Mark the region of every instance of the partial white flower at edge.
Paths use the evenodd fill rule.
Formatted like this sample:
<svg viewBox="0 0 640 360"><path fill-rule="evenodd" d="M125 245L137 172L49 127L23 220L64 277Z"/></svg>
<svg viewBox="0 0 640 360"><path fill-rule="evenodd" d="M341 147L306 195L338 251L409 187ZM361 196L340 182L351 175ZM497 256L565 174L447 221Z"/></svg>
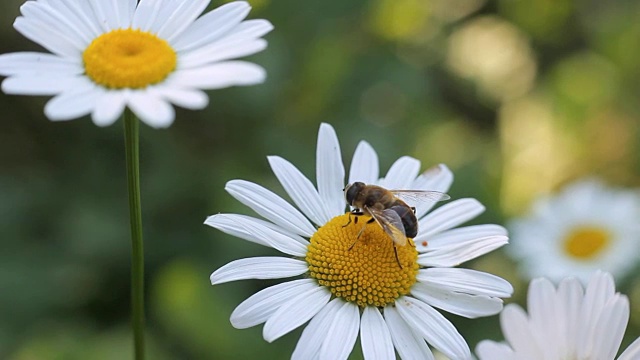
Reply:
<svg viewBox="0 0 640 360"><path fill-rule="evenodd" d="M506 230L499 225L477 225L455 228L485 211L476 199L459 199L446 203L432 211L433 203L415 204L419 227L417 236L405 246L397 246L398 261L395 256L393 240L376 223L366 224L366 217L357 222L348 212L342 190L345 186L345 173L339 143L333 127L323 123L319 130L316 159L317 187L291 163L278 156L267 157L271 168L296 207L263 186L244 180L229 180L225 190L264 219L238 214L217 214L206 219L206 224L244 240L276 249L286 255L240 259L223 266L211 275L212 285L246 279L276 279L303 276L267 288L246 299L231 314L231 325L241 329L264 323L263 338L271 342L308 322L292 355L292 359L347 359L359 335L365 359L393 359L396 351L402 359L434 359L429 344L452 359L468 359L471 355L467 342L456 329L436 308L468 318L497 314L503 307L502 298L509 297L513 290L508 282L491 274L455 266L494 250L508 242ZM418 159L405 156L398 159L384 176L380 178L377 154L367 142L361 141L355 151L348 176L349 184L357 181L384 186L389 189L407 189L448 191L454 177L446 166L440 165L421 173Z"/></svg>
<svg viewBox="0 0 640 360"><path fill-rule="evenodd" d="M208 103L208 97L202 90L218 89L236 85L251 85L262 83L266 76L264 69L252 63L232 59L247 56L264 50L268 43L260 38L274 28L266 19L242 21L250 12L250 5L243 1L228 3L200 17L211 0L140 0L115 0L107 1L65 0L53 1L37 0L25 2L20 9L22 14L14 22L15 29L50 52L21 52L0 55L0 76L8 76L2 83L2 91L8 94L55 96L45 105L45 115L52 121L69 120L90 114L94 124L101 126L112 125L128 106L144 122L153 127L159 128L171 126L175 116L172 104L190 109L204 109Z"/></svg>
<svg viewBox="0 0 640 360"><path fill-rule="evenodd" d="M500 343L488 340L481 341L476 348L476 353L481 360L564 360L569 359L592 360L613 360L618 352L629 318L629 302L627 297L616 292L613 278L610 274L598 271L591 279L584 290L577 278L568 278L561 281L557 288L548 280L541 278L533 280L529 286L528 299L528 315L520 306L513 304L507 305L500 315L500 319L505 343ZM621 360L640 360L640 338L638 338L616 359Z"/></svg>
<svg viewBox="0 0 640 360"><path fill-rule="evenodd" d="M640 251L640 191L635 191L612 188L595 179L587 179L571 184L555 195L538 199L532 207L530 214L509 223L511 243L505 250L518 261L522 274L529 278L545 277L557 283L565 277L574 276L586 283L593 272L599 269L611 273L618 281L637 265Z"/></svg>

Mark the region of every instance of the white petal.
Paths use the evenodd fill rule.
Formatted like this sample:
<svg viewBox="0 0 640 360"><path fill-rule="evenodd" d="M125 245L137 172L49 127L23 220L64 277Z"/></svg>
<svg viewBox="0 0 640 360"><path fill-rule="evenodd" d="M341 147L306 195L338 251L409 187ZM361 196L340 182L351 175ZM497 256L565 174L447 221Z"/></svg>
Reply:
<svg viewBox="0 0 640 360"><path fill-rule="evenodd" d="M153 95L149 92L142 90L140 91L131 91L127 103L131 110L136 114L139 119L148 125L155 128L165 128L170 126L174 122L175 114L173 107L165 100Z"/></svg>
<svg viewBox="0 0 640 360"><path fill-rule="evenodd" d="M581 316L580 311L583 299L583 289L579 280L575 278L566 278L561 281L556 292L556 300L559 314L564 314L558 320L558 337L557 342L560 347L558 354L560 358L569 358L575 355L575 346L577 343L577 337L579 332Z"/></svg>
<svg viewBox="0 0 640 360"><path fill-rule="evenodd" d="M354 304L346 301L337 312L327 333L326 338L322 345L319 356L319 360L336 360L347 359L353 348L358 334L358 329L360 324L359 317L359 308Z"/></svg>
<svg viewBox="0 0 640 360"><path fill-rule="evenodd" d="M114 123L123 112L126 105L126 99L125 92L121 91L103 91L102 95L98 99L92 113L92 119L94 123L99 126L108 126Z"/></svg>
<svg viewBox="0 0 640 360"><path fill-rule="evenodd" d="M406 323L421 336L426 339L429 344L451 358L458 359L466 359L470 357L470 350L465 340L458 332L452 324L437 311L427 304L412 298L403 296L396 301L396 305L399 313Z"/></svg>
<svg viewBox="0 0 640 360"><path fill-rule="evenodd" d="M156 34L169 22L171 18L179 12L181 8L189 4L185 4L185 1L165 0L160 1L156 0L156 2L162 2L158 12L156 13L151 25L149 31ZM190 25L194 22L192 22L188 25ZM168 39L170 43L170 39Z"/></svg>
<svg viewBox="0 0 640 360"><path fill-rule="evenodd" d="M74 119L91 113L100 95L100 93L92 83L86 82L80 86L67 90L48 101L44 109L45 114L51 121L61 121Z"/></svg>
<svg viewBox="0 0 640 360"><path fill-rule="evenodd" d="M70 91L76 88L81 87L85 88L88 82L86 78L82 76L39 76L34 74L27 76L18 76L6 78L2 83L2 91L7 94L26 95L56 95L63 92Z"/></svg>
<svg viewBox="0 0 640 360"><path fill-rule="evenodd" d="M163 21L157 32L158 36L164 39L171 39L179 36L187 28L192 25L194 21L207 7L210 1L211 0L192 0L186 1L179 2L179 5L173 10L165 21Z"/></svg>
<svg viewBox="0 0 640 360"><path fill-rule="evenodd" d="M170 37L169 40L175 50L180 52L199 47L217 40L223 36L240 23L248 14L250 10L249 4L243 1L238 1L223 5L204 15L199 18L194 22L183 32L176 37Z"/></svg>
<svg viewBox="0 0 640 360"><path fill-rule="evenodd" d="M81 22L76 19L72 12L67 11L66 7L59 2L53 5L43 1L37 2L27 2L20 8L21 12L27 20L36 26L43 28L49 29L59 35L79 49L85 48L92 40L91 34L86 33L86 28L83 27Z"/></svg>
<svg viewBox="0 0 640 360"><path fill-rule="evenodd" d="M64 10L61 10L69 20L75 24L79 29L80 34L76 34L81 36L87 40L88 42L102 34L104 31L101 27L88 1L64 0L60 0L60 4L64 4L60 8L64 7Z"/></svg>
<svg viewBox="0 0 640 360"><path fill-rule="evenodd" d="M253 19L251 20L246 20L239 24L227 33L224 37L224 41L231 40L250 40L259 38L273 30L273 25L269 21L262 19Z"/></svg>
<svg viewBox="0 0 640 360"><path fill-rule="evenodd" d="M529 318L529 322L535 337L531 340L536 342L543 353L543 359L559 358L558 350L560 350L560 346L556 343L560 335L558 332L560 327L558 320L561 314L557 313L555 289L552 283L548 280L543 278L535 279L530 283L527 300Z"/></svg>
<svg viewBox="0 0 640 360"><path fill-rule="evenodd" d="M503 279L494 275L470 269L456 268L429 268L425 269L420 269L417 276L417 281L439 287L442 289L452 291L476 295L483 295L495 297L510 297L513 292L513 288L510 283Z"/></svg>
<svg viewBox="0 0 640 360"><path fill-rule="evenodd" d="M630 311L629 308L629 302L626 296L615 294L606 304L595 326L595 333L592 339L595 345L594 350L592 354L592 358L597 359L613 359L617 353L621 343L628 323Z"/></svg>
<svg viewBox="0 0 640 360"><path fill-rule="evenodd" d="M505 307L500 316L500 321L503 334L505 338L516 353L524 360L536 360L543 359L542 354L536 343L531 340L535 337L528 323L527 314L518 306L514 304L510 304Z"/></svg>
<svg viewBox="0 0 640 360"><path fill-rule="evenodd" d="M434 267L451 267L456 266L467 261L478 257L496 249L508 243L508 238L505 236L491 236L478 239L474 239L467 242L444 248L440 248L433 251L428 251L418 256L418 262L420 265Z"/></svg>
<svg viewBox="0 0 640 360"><path fill-rule="evenodd" d="M215 228L227 234L264 246L270 246L268 242L261 238L257 237L253 234L246 231L244 227L239 226L239 223L246 221L255 221L260 223L265 226L267 226L266 222L262 220L249 217L244 215L234 214L217 214L208 217L205 221L204 224Z"/></svg>
<svg viewBox="0 0 640 360"><path fill-rule="evenodd" d="M94 12L94 13L98 20L98 22L102 27L102 29L106 32L116 29L120 26L120 20L116 5L117 1L89 0L89 3Z"/></svg>
<svg viewBox="0 0 640 360"><path fill-rule="evenodd" d="M418 175L420 168L420 161L414 158L403 156L394 162L384 178L380 180L380 186L390 189L408 189L411 184Z"/></svg>
<svg viewBox="0 0 640 360"><path fill-rule="evenodd" d="M316 158L316 176L318 184L318 192L329 213L334 216L345 213L346 204L343 195L344 181L345 173L342 161L340 148L337 136L334 129L328 124L322 123L319 130L317 143Z"/></svg>
<svg viewBox="0 0 640 360"><path fill-rule="evenodd" d="M179 63L179 69L184 69L195 68L216 62L229 60L254 54L263 50L267 47L267 43L264 39L246 40L242 39L233 41L224 40L207 46L195 49L181 56Z"/></svg>
<svg viewBox="0 0 640 360"><path fill-rule="evenodd" d="M126 28L130 27L137 5L137 0L118 0L116 5L116 9L118 21L117 28Z"/></svg>
<svg viewBox="0 0 640 360"><path fill-rule="evenodd" d="M480 214L485 210L484 206L476 200L471 198L466 198L453 201L442 206L427 215L419 221L420 236L427 238L445 230L452 228L474 218Z"/></svg>
<svg viewBox="0 0 640 360"><path fill-rule="evenodd" d="M327 336L329 329L339 310L345 302L339 298L335 298L322 308L322 310L315 316L305 328L298 341L295 349L291 357L294 360L305 360L314 358L318 356L321 347Z"/></svg>
<svg viewBox="0 0 640 360"><path fill-rule="evenodd" d="M434 357L429 347L423 338L417 335L401 317L395 307L391 306L387 306L384 310L384 314L386 322L389 328L393 343L402 360L434 360Z"/></svg>
<svg viewBox="0 0 640 360"><path fill-rule="evenodd" d="M482 295L472 295L446 290L428 283L417 283L412 287L411 292L412 295L430 305L441 309L450 313L469 318L475 318L494 315L500 312L503 307L503 303L501 299Z"/></svg>
<svg viewBox="0 0 640 360"><path fill-rule="evenodd" d="M444 192L448 191L453 181L453 174L449 168L444 164L438 164L427 169L414 180L410 188L422 190L435 190Z"/></svg>
<svg viewBox="0 0 640 360"><path fill-rule="evenodd" d="M269 156L268 161L274 173L287 193L302 212L317 225L321 226L328 222L332 216L325 208L323 203L317 191L313 185L296 167L286 160L277 156Z"/></svg>
<svg viewBox="0 0 640 360"><path fill-rule="evenodd" d="M70 58L79 58L82 50L78 45L69 39L65 38L60 32L47 26L30 21L22 17L18 17L14 23L14 28L24 36L29 39L37 43L49 51L60 56Z"/></svg>
<svg viewBox="0 0 640 360"><path fill-rule="evenodd" d="M83 74L84 68L74 59L60 57L52 54L32 52L18 52L0 55L0 75L5 76L10 76L14 75L23 76L55 76L59 77L63 75L70 76Z"/></svg>
<svg viewBox="0 0 640 360"><path fill-rule="evenodd" d="M410 185L410 189L436 191L438 191L446 193L449 189L453 181L453 173L443 164L435 166L428 169L416 178L412 185ZM421 202L416 205L416 217L419 219L423 217L436 203L434 202Z"/></svg>
<svg viewBox="0 0 640 360"><path fill-rule="evenodd" d="M252 218L229 214L218 214L209 217L204 223L208 225L219 229L223 231L241 238L274 248L284 253L294 256L304 257L307 251L306 240L292 236L276 230L269 226L265 225L265 222Z"/></svg>
<svg viewBox="0 0 640 360"><path fill-rule="evenodd" d="M162 8L163 4L163 0L145 0L138 4L137 8L131 21L131 28L135 29L139 29L143 31L150 31L152 27L156 22L159 24L162 22L156 21ZM168 4L167 8L172 4ZM177 4L174 1L173 4Z"/></svg>
<svg viewBox="0 0 640 360"><path fill-rule="evenodd" d="M453 246L471 241L481 238L492 236L507 236L507 230L502 226L490 224L485 224L481 225L475 225L448 230L431 236L425 236L426 233L419 233L414 239L418 252L432 251L436 249ZM423 241L426 241L426 245L424 245Z"/></svg>
<svg viewBox="0 0 640 360"><path fill-rule="evenodd" d="M285 278L300 275L308 271L308 264L303 261L295 259L279 257L255 257L236 260L229 263L223 266L211 274L210 280L213 285L239 280L252 279L272 279Z"/></svg>
<svg viewBox="0 0 640 360"><path fill-rule="evenodd" d="M635 360L640 359L640 337L639 337L622 353L618 359L619 360Z"/></svg>
<svg viewBox="0 0 640 360"><path fill-rule="evenodd" d="M270 243L259 238L255 238L254 235L246 232L243 227L238 226L238 222L254 222L290 238L290 240L296 241L306 247L309 245L309 241L301 237L293 232L283 228L273 223L260 219L245 215L235 214L215 214L206 219L205 224L219 229L228 234L265 246L271 247Z"/></svg>
<svg viewBox="0 0 640 360"><path fill-rule="evenodd" d="M22 14L31 21L35 21L37 24L41 23L45 26L53 28L64 34L74 42L78 42L85 48L88 43L100 33L93 31L93 28L87 26L87 16L77 4L70 4L70 0L61 0L53 2L52 1L40 1L27 2L21 9ZM28 4L33 4L30 8Z"/></svg>
<svg viewBox="0 0 640 360"><path fill-rule="evenodd" d="M260 291L248 298L236 307L232 313L230 319L231 324L238 329L248 328L262 323L266 321L285 303L295 296L313 291L317 288L317 283L312 279L299 279L275 285L264 289Z"/></svg>
<svg viewBox="0 0 640 360"><path fill-rule="evenodd" d="M349 172L349 184L359 181L368 184L373 184L377 182L379 175L379 167L378 156L372 146L365 141L360 141L354 153Z"/></svg>
<svg viewBox="0 0 640 360"><path fill-rule="evenodd" d="M395 357L393 344L389 330L379 310L368 305L364 310L362 315L360 327L360 334L362 350L365 359L379 359L383 360L392 359Z"/></svg>
<svg viewBox="0 0 640 360"><path fill-rule="evenodd" d="M181 69L172 74L171 82L186 87L194 87L207 90L218 89L234 86L245 86L258 84L264 82L266 75L265 70L260 66L250 63L242 61L226 61L228 62L217 63L196 68L190 69Z"/></svg>
<svg viewBox="0 0 640 360"><path fill-rule="evenodd" d="M584 356L591 353L593 346L592 339L594 339L593 334L595 331L595 324L604 306L608 300L614 296L615 292L615 284L612 276L608 273L598 271L590 280L587 286L581 309L581 317L583 325L579 330L578 328L579 333L577 349L578 349L578 356Z"/></svg>
<svg viewBox="0 0 640 360"><path fill-rule="evenodd" d="M488 340L482 340L476 347L475 352L478 356L480 360L517 360L516 356L511 348L505 344L503 344Z"/></svg>
<svg viewBox="0 0 640 360"><path fill-rule="evenodd" d="M316 230L313 226L298 210L274 193L256 184L242 180L231 180L226 185L224 189L240 202L249 207L257 213L267 219L295 233L309 238L314 234Z"/></svg>
<svg viewBox="0 0 640 360"><path fill-rule="evenodd" d="M189 109L196 110L205 108L209 102L208 96L202 90L183 88L169 85L170 81L168 78L167 82L149 89L147 89L157 96L170 102L175 105Z"/></svg>
<svg viewBox="0 0 640 360"><path fill-rule="evenodd" d="M300 326L309 320L319 312L329 301L331 297L331 292L324 287L317 285L315 289L309 290L290 298L290 300L284 304L267 320L263 329L263 338L270 343Z"/></svg>

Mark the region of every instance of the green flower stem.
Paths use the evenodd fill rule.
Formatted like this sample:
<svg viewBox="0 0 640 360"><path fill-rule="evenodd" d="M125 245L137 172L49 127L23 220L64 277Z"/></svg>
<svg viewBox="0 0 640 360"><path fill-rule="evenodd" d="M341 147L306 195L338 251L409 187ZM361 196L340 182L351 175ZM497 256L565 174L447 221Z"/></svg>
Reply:
<svg viewBox="0 0 640 360"><path fill-rule="evenodd" d="M124 128L126 160L130 215L132 248L131 293L132 324L134 343L134 352L136 360L140 360L144 359L144 329L145 325L144 312L144 259L142 225L140 193L139 148L139 121L130 109L126 109L124 115Z"/></svg>

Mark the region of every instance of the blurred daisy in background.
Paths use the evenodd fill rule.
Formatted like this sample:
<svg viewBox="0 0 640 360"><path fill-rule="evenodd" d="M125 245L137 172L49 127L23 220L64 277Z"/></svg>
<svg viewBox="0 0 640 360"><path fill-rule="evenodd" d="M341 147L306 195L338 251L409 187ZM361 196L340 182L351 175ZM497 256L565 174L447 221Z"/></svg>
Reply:
<svg viewBox="0 0 640 360"><path fill-rule="evenodd" d="M567 187L557 195L543 198L534 203L530 215L513 221L509 226L511 237L511 244L506 251L518 260L521 272L529 278L545 276L556 283L565 277L576 276L585 283L594 271L600 269L610 272L617 279L623 276L637 264L640 247L640 194L636 191L613 189L594 179L590 179L577 182Z"/></svg>
<svg viewBox="0 0 640 360"><path fill-rule="evenodd" d="M359 334L364 358L394 358L394 348L402 358L433 359L429 344L454 360L471 357L467 343L451 323L434 308L469 318L497 314L504 307L501 298L510 296L513 290L507 281L487 273L453 267L500 247L508 242L506 230L498 225L479 225L454 228L484 212L484 207L474 199L461 199L450 202L429 213L433 203L415 204L419 227L418 235L405 246L397 246L397 259L391 239L377 223L366 224L366 217L357 223L347 210L343 194L345 175L337 136L331 125L321 124L318 138L316 164L317 187L292 164L278 156L267 157L271 168L296 207L261 185L242 180L231 180L225 188L236 199L249 207L266 220L238 214L218 214L209 217L205 223L224 232L246 240L276 249L289 256L248 258L233 261L211 274L212 285L243 279L277 279L303 275L302 279L287 281L258 292L239 305L231 314L231 324L237 328L246 328L265 323L262 337L271 342L308 322L292 355L293 359L346 359L352 351ZM403 156L393 164L384 178L380 178L377 154L369 144L363 141L357 147L350 168L349 183L360 181L393 189L405 189L447 191L454 177L446 166L440 165L420 174L420 161Z"/></svg>
<svg viewBox="0 0 640 360"><path fill-rule="evenodd" d="M112 125L128 106L143 122L153 127L167 127L174 121L173 104L190 109L202 109L208 105L208 97L202 90L217 89L237 85L252 85L265 81L265 70L259 66L248 62L230 60L256 53L266 48L267 42L260 38L273 28L267 20L243 20L250 12L250 5L243 1L228 3L200 17L210 0L166 1L136 0L93 1L75 0L53 1L37 0L26 2L20 9L22 15L15 20L14 28L52 53L23 52L0 55L0 75L8 77L2 83L2 89L6 94L55 96L45 105L45 116L54 121L69 120L90 114L95 125L103 126Z"/></svg>
<svg viewBox="0 0 640 360"><path fill-rule="evenodd" d="M500 343L488 340L481 341L476 348L476 353L481 360L560 360L571 359L594 360L613 360L618 352L629 318L630 311L628 297L616 292L613 278L609 273L597 271L590 279L585 290L577 278L568 278L561 281L557 288L547 279L541 278L533 280L529 286L528 299L528 314L516 304L508 304L500 315L501 327L507 343ZM634 342L619 356L617 360L640 360L640 338Z"/></svg>

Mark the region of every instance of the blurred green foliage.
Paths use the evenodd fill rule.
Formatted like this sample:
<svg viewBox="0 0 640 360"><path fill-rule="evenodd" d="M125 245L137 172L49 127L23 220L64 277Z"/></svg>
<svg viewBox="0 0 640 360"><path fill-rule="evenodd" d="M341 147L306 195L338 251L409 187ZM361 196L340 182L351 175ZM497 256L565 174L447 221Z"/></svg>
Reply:
<svg viewBox="0 0 640 360"><path fill-rule="evenodd" d="M207 275L227 262L241 257L276 254L271 250L227 236L202 224L207 215L222 212L250 213L223 191L226 180L238 178L254 181L283 194L264 157L273 153L289 159L311 178L315 172L315 144L319 122L330 122L337 130L347 167L358 140L367 139L378 151L383 171L399 156L407 154L422 160L423 167L446 162L457 176L450 193L454 197L476 197L488 208L474 223L500 223L526 209L532 198L580 176L597 175L616 185L640 187L639 113L640 83L640 22L636 21L640 6L637 1L411 0L336 1L312 2L255 0L251 18L268 18L275 26L267 50L250 58L267 69L270 78L261 86L213 91L209 108L196 112L178 110L175 124L167 130L141 129L141 162L146 263L149 359L205 359L288 358L299 336L300 329L269 345L261 338L261 327L236 331L227 320L234 307L251 294L274 282L246 281L210 287ZM49 122L41 112L46 99L0 95L3 118L0 125L0 358L21 360L42 359L124 359L132 353L129 332L129 234L121 122L108 128L97 128L87 119L58 123ZM0 53L39 49L11 28L22 0L6 0L0 3ZM524 303L527 284L517 277L513 264L500 251L466 265L508 278L517 289L513 301ZM501 339L497 318L468 320L450 316L472 347L483 338ZM625 344L640 334L640 278L631 278L618 287L631 297L632 317ZM362 358L357 348L352 358Z"/></svg>

